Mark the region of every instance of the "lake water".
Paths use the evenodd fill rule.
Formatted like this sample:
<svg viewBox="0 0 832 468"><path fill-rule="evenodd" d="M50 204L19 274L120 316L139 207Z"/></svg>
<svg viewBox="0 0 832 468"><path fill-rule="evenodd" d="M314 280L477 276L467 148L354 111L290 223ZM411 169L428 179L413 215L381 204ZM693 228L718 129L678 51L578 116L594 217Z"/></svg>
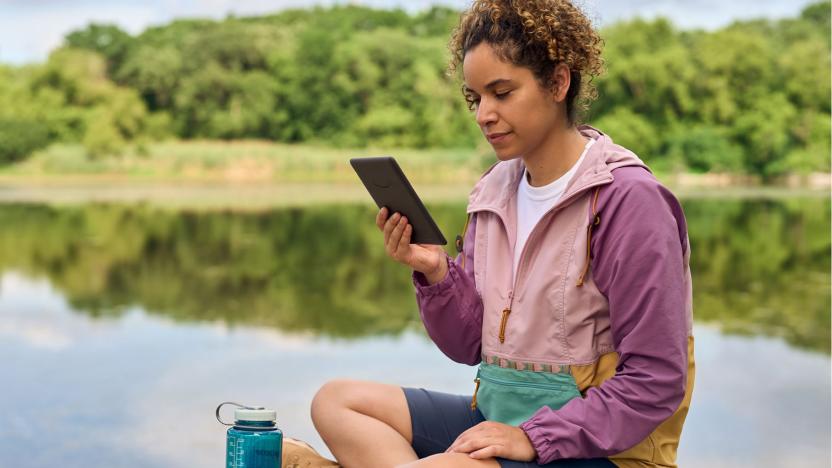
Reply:
<svg viewBox="0 0 832 468"><path fill-rule="evenodd" d="M347 377L470 394L475 369L449 361L426 337L419 322L408 271L386 259L372 221L374 210L365 205L312 206L251 211L166 209L140 204L90 204L76 205L0 204L0 373L0 409L7 419L0 427L0 467L195 467L223 465L225 430L214 419L213 409L220 401L237 401L276 408L281 429L328 454L309 419L309 405L316 389L329 379ZM812 197L777 199L708 198L683 200L690 227L695 295L697 382L679 453L680 467L829 467L830 461L830 205L828 199ZM429 207L448 238L462 226L464 203L440 203Z"/></svg>

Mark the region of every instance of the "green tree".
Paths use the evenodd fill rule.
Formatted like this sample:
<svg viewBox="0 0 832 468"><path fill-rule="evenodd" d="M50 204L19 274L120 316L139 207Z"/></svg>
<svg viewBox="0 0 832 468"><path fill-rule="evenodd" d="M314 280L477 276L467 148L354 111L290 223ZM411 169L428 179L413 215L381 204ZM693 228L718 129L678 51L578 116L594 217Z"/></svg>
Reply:
<svg viewBox="0 0 832 468"><path fill-rule="evenodd" d="M65 39L66 45L72 48L93 50L106 58L109 72L111 73L119 68L134 44L134 38L129 34L115 25L107 24L92 23L83 29L70 32Z"/></svg>
<svg viewBox="0 0 832 468"><path fill-rule="evenodd" d="M34 151L48 145L50 141L48 127L44 124L38 121L21 119L8 119L0 118L0 161L0 165L8 164L19 161L27 157Z"/></svg>
<svg viewBox="0 0 832 468"><path fill-rule="evenodd" d="M144 45L137 48L120 67L115 77L119 81L137 90L147 105L149 110L154 111L171 108L175 94L180 87L184 72L184 65L181 52L173 46L167 46L156 48L148 45Z"/></svg>
<svg viewBox="0 0 832 468"><path fill-rule="evenodd" d="M689 170L699 173L714 172L741 172L744 163L742 147L734 143L727 129L717 126L694 123L680 122L672 128L666 139L666 146L663 153L667 155L668 160L684 166Z"/></svg>
<svg viewBox="0 0 832 468"><path fill-rule="evenodd" d="M84 50L66 48L58 50L51 54L48 62L34 74L30 85L32 92L43 100L49 100L68 111L64 115L65 119L56 122L60 127L55 133L71 139L81 140L93 156L117 153L124 148L125 143L141 136L147 125L148 116L144 104L135 90L117 86L108 79L104 58L97 53Z"/></svg>
<svg viewBox="0 0 832 468"><path fill-rule="evenodd" d="M759 174L767 178L778 175L778 168L782 168L781 161L785 158L792 143L790 128L797 116L797 110L782 93L777 93L753 103L746 113L738 117L734 127L735 137L745 149L745 167L755 174Z"/></svg>
<svg viewBox="0 0 832 468"><path fill-rule="evenodd" d="M460 95L458 80L445 75L448 34L458 21L458 12L439 6L411 15L402 10L380 10L356 6L338 6L330 8L292 9L268 16L214 20L179 20L149 28L134 37L115 26L95 23L66 35L66 46L56 50L45 64L25 67L0 67L0 118L10 126L12 121L39 122L48 129L45 142L86 142L91 154L114 154L129 143L175 134L179 138L265 138L287 142L310 142L340 146L473 147L484 142ZM602 29L607 74L595 80L599 96L586 118L661 169L744 172L769 179L792 172L826 171L829 167L830 73L830 1L808 5L797 18L739 21L715 31L680 31L666 19L624 21Z"/></svg>
<svg viewBox="0 0 832 468"><path fill-rule="evenodd" d="M597 120L593 124L609 135L618 144L630 149L650 163L657 161L663 157L659 152L661 141L659 134L653 124L644 116L635 113L628 107L620 106L612 112L603 116Z"/></svg>

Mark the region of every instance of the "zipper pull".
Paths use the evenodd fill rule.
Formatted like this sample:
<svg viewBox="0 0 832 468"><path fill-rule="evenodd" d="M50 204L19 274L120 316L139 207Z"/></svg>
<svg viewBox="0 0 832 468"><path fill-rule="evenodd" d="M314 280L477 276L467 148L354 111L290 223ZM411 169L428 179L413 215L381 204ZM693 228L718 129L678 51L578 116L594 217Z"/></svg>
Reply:
<svg viewBox="0 0 832 468"><path fill-rule="evenodd" d="M505 342L505 330L508 318L511 312L511 308L507 308L502 311L502 316L500 329L499 336L499 340L501 344Z"/></svg>
<svg viewBox="0 0 832 468"><path fill-rule="evenodd" d="M472 411L476 409L477 405L477 401L476 398L479 386L480 386L480 379L475 377L474 381L476 385L475 384L475 389L473 394L472 401L470 406Z"/></svg>

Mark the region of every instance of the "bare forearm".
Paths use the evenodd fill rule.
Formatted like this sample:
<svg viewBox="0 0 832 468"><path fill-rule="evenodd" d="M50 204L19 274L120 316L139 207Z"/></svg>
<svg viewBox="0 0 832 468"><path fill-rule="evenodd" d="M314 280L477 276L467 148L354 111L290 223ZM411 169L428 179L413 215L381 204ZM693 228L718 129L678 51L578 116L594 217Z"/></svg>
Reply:
<svg viewBox="0 0 832 468"><path fill-rule="evenodd" d="M423 274L425 278L430 285L436 284L442 281L447 276L448 272L448 264L444 261L439 262L439 266L436 270L429 272L424 272Z"/></svg>

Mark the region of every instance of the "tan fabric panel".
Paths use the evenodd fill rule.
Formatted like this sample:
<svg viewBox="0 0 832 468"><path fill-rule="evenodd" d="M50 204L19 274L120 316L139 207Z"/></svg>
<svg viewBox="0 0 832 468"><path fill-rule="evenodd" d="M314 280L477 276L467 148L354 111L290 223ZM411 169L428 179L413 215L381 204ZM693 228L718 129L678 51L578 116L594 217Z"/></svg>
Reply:
<svg viewBox="0 0 832 468"><path fill-rule="evenodd" d="M688 336L688 375L685 394L682 402L674 414L657 427L657 429L641 442L628 450L610 457L611 461L621 468L676 467L677 450L684 422L690 406L695 379L694 336ZM595 363L582 366L571 366L571 371L581 393L585 394L589 388L601 385L601 383L614 375L618 359L617 353L613 352L602 355Z"/></svg>

